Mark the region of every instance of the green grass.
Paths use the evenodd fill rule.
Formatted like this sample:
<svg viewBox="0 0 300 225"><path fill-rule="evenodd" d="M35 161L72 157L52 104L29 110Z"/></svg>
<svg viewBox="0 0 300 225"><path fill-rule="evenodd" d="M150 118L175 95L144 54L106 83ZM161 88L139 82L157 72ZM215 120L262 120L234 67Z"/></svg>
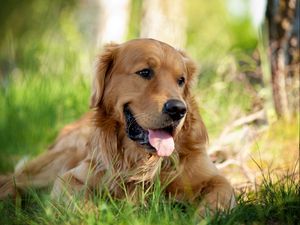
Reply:
<svg viewBox="0 0 300 225"><path fill-rule="evenodd" d="M71 75L63 76L44 76L36 74L29 74L26 76L20 76L13 80L9 80L5 87L0 88L0 158L0 171L4 172L12 169L19 159L25 155L34 155L46 149L53 141L58 132L63 126L79 117L88 110L89 88L89 80L79 75L72 77Z"/></svg>
<svg viewBox="0 0 300 225"><path fill-rule="evenodd" d="M96 224L126 224L130 225L135 224L152 225L195 224L199 225L210 224L279 224L290 225L297 224L300 218L300 189L299 180L295 180L295 176L288 175L278 181L272 181L271 177L265 178L260 186L257 186L256 191L240 191L237 198L239 203L236 208L229 212L218 213L213 217L200 217L197 213L197 206L186 203L178 203L171 199L164 197L159 187L149 194L143 203L134 204L126 200L114 200L107 195L95 196L91 201L89 207L79 198L74 197L69 205L59 204L50 200L47 192L43 191L38 192L32 190L22 199L18 198L14 201L10 199L0 203L0 220L0 224L85 224L89 225Z"/></svg>

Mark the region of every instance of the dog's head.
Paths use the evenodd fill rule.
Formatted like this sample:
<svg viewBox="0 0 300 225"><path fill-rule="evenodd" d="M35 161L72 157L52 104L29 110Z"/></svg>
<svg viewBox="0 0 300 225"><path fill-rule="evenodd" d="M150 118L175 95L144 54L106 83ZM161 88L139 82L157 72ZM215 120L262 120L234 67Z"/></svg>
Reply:
<svg viewBox="0 0 300 225"><path fill-rule="evenodd" d="M110 44L105 47L103 52L98 58L96 65L96 72L91 100L91 107L104 110L123 126L128 138L149 152L155 152L160 156L168 156L174 151L174 138L181 130L189 110L187 101L189 94L191 83L196 70L195 63L183 53L164 43L151 39L139 39L120 44Z"/></svg>

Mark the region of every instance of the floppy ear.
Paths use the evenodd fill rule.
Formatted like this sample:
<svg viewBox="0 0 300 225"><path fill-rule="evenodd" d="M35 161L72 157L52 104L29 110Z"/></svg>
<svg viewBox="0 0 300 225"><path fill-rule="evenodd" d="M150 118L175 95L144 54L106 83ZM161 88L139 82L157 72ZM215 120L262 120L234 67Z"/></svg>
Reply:
<svg viewBox="0 0 300 225"><path fill-rule="evenodd" d="M198 71L196 63L184 52L183 51L179 51L179 52L183 58L183 60L185 64L187 72L187 79L185 91L185 94L188 94L189 91L195 82L197 76L196 76Z"/></svg>
<svg viewBox="0 0 300 225"><path fill-rule="evenodd" d="M105 81L108 76L109 75L114 64L115 56L116 58L117 49L119 45L118 44L110 43L112 44L107 44L104 48L102 52L97 58L95 62L95 69L92 87L92 94L90 100L90 108L94 108L98 106L99 106L100 102L101 102L104 91Z"/></svg>

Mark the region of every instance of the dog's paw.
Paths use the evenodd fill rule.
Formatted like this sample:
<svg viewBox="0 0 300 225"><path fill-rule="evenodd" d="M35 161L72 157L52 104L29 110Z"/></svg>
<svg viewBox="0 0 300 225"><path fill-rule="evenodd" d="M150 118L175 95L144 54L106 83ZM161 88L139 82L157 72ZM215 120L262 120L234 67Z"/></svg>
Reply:
<svg viewBox="0 0 300 225"><path fill-rule="evenodd" d="M198 216L200 216L200 218L212 217L214 214L214 210L213 210L207 206L203 205L201 205L197 208L197 212L196 210Z"/></svg>

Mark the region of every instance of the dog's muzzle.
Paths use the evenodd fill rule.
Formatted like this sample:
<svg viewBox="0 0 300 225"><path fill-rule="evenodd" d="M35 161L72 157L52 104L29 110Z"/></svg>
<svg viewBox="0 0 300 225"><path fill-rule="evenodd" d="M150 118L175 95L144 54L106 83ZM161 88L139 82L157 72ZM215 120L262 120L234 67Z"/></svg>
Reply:
<svg viewBox="0 0 300 225"><path fill-rule="evenodd" d="M131 111L130 110L128 105L125 105L124 109L124 113L126 121L126 133L128 137L132 140L136 142L145 148L148 152L153 152L153 153L157 150L150 145L148 136L149 134L149 132L141 127L136 121Z"/></svg>
<svg viewBox="0 0 300 225"><path fill-rule="evenodd" d="M173 151L175 147L173 135L174 131L177 126L179 122L171 121L168 126L156 128L148 129L147 130L141 127L137 122L133 114L128 105L124 105L124 114L126 122L126 133L129 138L137 143L143 147L147 151L151 153L156 153L160 156L169 156Z"/></svg>

